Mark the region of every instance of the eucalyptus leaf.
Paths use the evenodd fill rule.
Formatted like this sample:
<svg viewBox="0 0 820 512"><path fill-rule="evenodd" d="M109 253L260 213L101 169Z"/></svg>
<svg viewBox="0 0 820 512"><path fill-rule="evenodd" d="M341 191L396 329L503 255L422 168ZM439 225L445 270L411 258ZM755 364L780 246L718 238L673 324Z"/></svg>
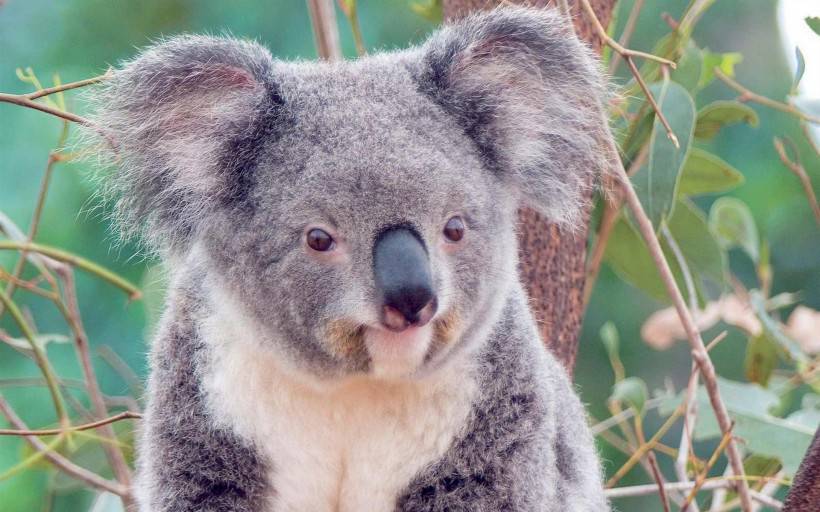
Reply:
<svg viewBox="0 0 820 512"><path fill-rule="evenodd" d="M690 41L686 46L680 59L678 60L676 69L671 74L671 79L678 83L690 91L695 91L698 87L703 65L703 51Z"/></svg>
<svg viewBox="0 0 820 512"><path fill-rule="evenodd" d="M614 227L605 251L605 259L617 274L626 281L655 299L665 303L669 302L668 295L652 258L643 240L637 231L625 218L621 218Z"/></svg>
<svg viewBox="0 0 820 512"><path fill-rule="evenodd" d="M711 139L717 134L722 127L733 124L744 122L754 127L758 126L759 122L759 118L756 112L750 107L737 101L722 100L718 100L704 107L698 112L695 133L695 137L701 139Z"/></svg>
<svg viewBox="0 0 820 512"><path fill-rule="evenodd" d="M632 180L644 208L656 230L673 209L680 172L690 148L695 124L695 106L690 94L679 84L670 81L651 85L650 89L679 142L679 148L668 138L665 128L656 116L650 141L649 157L647 164L636 173Z"/></svg>
<svg viewBox="0 0 820 512"><path fill-rule="evenodd" d="M790 94L794 95L797 91L805 71L805 59L802 52L799 47L795 47L796 67L795 75L791 89Z"/></svg>
<svg viewBox="0 0 820 512"><path fill-rule="evenodd" d="M807 17L806 16L805 21L810 28L817 34L820 35L820 17Z"/></svg>
<svg viewBox="0 0 820 512"><path fill-rule="evenodd" d="M744 202L738 199L729 197L720 197L712 206L709 216L709 224L725 249L736 247L742 248L755 263L759 261L759 249L760 245L758 232L750 210Z"/></svg>
<svg viewBox="0 0 820 512"><path fill-rule="evenodd" d="M702 279L706 278L720 285L724 284L725 272L727 263L725 253L712 232L703 213L689 199L679 199L673 213L668 222L669 229L680 248L693 276Z"/></svg>
<svg viewBox="0 0 820 512"><path fill-rule="evenodd" d="M608 321L600 328L600 336L606 350L610 358L617 358L619 354L619 350L620 340L617 328L612 321Z"/></svg>
<svg viewBox="0 0 820 512"><path fill-rule="evenodd" d="M746 378L751 382L757 383L763 386L767 386L772 373L776 366L778 357L777 352L777 345L765 332L755 336L751 336L748 341L744 366Z"/></svg>
<svg viewBox="0 0 820 512"><path fill-rule="evenodd" d="M733 434L742 441L746 449L751 453L778 459L783 464L784 472L789 476L793 476L811 442L815 429L809 428L797 422L773 416L769 412L778 406L778 396L754 383L742 383L718 377L718 386L721 397L734 423ZM702 385L697 392L698 412L694 438L699 441L718 438L722 435L705 390ZM660 414L669 416L681 402L686 394L684 390L676 398L664 400L658 410Z"/></svg>
<svg viewBox="0 0 820 512"><path fill-rule="evenodd" d="M56 334L41 334L34 336L34 340L40 348L45 349L49 343L56 343L61 344L71 342L70 338L64 335ZM20 350L27 351L31 350L31 345L28 339L22 338L14 338L8 337L3 340L4 342L13 347Z"/></svg>
<svg viewBox="0 0 820 512"><path fill-rule="evenodd" d="M703 53L703 66L698 87L703 88L714 80L715 76L714 69L719 68L726 76L734 77L734 67L743 60L742 54L734 52L726 53L714 53L704 50Z"/></svg>
<svg viewBox="0 0 820 512"><path fill-rule="evenodd" d="M740 186L746 181L742 173L717 156L701 149L692 147L682 170L678 188L678 196L691 196L703 194L724 192Z"/></svg>
<svg viewBox="0 0 820 512"><path fill-rule="evenodd" d="M628 377L614 384L612 394L609 400L615 400L626 404L635 409L638 414L642 413L648 396L648 389L644 381L637 377Z"/></svg>

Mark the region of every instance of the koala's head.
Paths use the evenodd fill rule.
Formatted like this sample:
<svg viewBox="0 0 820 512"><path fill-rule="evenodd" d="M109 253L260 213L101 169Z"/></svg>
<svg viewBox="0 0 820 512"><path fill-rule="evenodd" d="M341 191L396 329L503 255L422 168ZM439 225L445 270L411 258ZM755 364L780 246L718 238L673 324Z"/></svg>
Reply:
<svg viewBox="0 0 820 512"><path fill-rule="evenodd" d="M578 220L586 189L603 166L601 143L606 134L601 111L604 88L593 59L562 17L553 12L506 8L470 17L438 31L421 47L336 64L277 61L260 45L232 39L188 36L163 41L124 65L99 91L96 120L113 141L118 172L110 180L126 228L142 227L153 247L179 261L194 248L204 256L208 282L215 283L265 331L264 343L298 368L325 378L361 373L387 377L412 377L440 364L488 327L516 280L516 208L530 206L552 221L571 228Z"/></svg>

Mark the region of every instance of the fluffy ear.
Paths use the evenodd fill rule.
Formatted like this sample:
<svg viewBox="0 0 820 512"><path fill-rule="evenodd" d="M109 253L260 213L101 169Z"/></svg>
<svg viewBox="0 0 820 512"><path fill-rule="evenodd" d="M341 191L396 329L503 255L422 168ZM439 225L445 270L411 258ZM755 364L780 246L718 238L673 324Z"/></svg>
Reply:
<svg viewBox="0 0 820 512"><path fill-rule="evenodd" d="M602 109L606 94L606 88L595 59L588 48L577 39L569 22L556 11L506 7L468 17L434 34L423 49L421 87L457 119L466 132L475 142L489 168L496 172L517 191L523 203L545 215L549 220L569 226L576 225L586 196L584 190L606 166L606 147L603 143L609 135Z"/></svg>
<svg viewBox="0 0 820 512"><path fill-rule="evenodd" d="M255 43L225 38L182 36L161 42L145 50L133 60L126 62L90 96L93 109L92 119L103 137L99 145L104 151L103 157L117 168L116 172L103 176L104 190L117 201L117 210L125 236L144 229L151 246L163 249L183 249L213 207L239 205L244 201L253 182L253 171L261 144L282 121L283 101L271 77L272 59L268 51Z"/></svg>

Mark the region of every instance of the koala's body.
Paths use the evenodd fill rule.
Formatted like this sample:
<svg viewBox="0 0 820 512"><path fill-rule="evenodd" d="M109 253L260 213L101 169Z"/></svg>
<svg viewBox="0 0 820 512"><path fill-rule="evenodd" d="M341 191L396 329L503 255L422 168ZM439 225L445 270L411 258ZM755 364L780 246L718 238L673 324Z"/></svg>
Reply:
<svg viewBox="0 0 820 512"><path fill-rule="evenodd" d="M605 166L600 143L608 134L601 112L605 89L594 60L562 17L552 12L507 8L471 17L437 32L421 47L336 64L276 61L259 45L232 39L186 36L163 41L124 65L99 92L97 116L119 170L109 181L126 228L140 226L171 269L172 285L162 323L153 345L147 414L139 450L137 495L142 512L233 511L598 511L608 509L584 412L564 370L542 346L517 273L516 210L526 204L571 230L593 177Z"/></svg>

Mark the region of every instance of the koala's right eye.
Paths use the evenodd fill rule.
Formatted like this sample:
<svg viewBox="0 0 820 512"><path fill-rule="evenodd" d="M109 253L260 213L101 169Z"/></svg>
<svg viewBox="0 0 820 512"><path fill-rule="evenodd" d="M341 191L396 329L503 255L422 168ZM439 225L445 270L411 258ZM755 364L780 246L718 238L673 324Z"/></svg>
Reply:
<svg viewBox="0 0 820 512"><path fill-rule="evenodd" d="M306 244L312 249L318 252L325 252L334 248L335 242L331 235L319 228L313 228L306 234Z"/></svg>

